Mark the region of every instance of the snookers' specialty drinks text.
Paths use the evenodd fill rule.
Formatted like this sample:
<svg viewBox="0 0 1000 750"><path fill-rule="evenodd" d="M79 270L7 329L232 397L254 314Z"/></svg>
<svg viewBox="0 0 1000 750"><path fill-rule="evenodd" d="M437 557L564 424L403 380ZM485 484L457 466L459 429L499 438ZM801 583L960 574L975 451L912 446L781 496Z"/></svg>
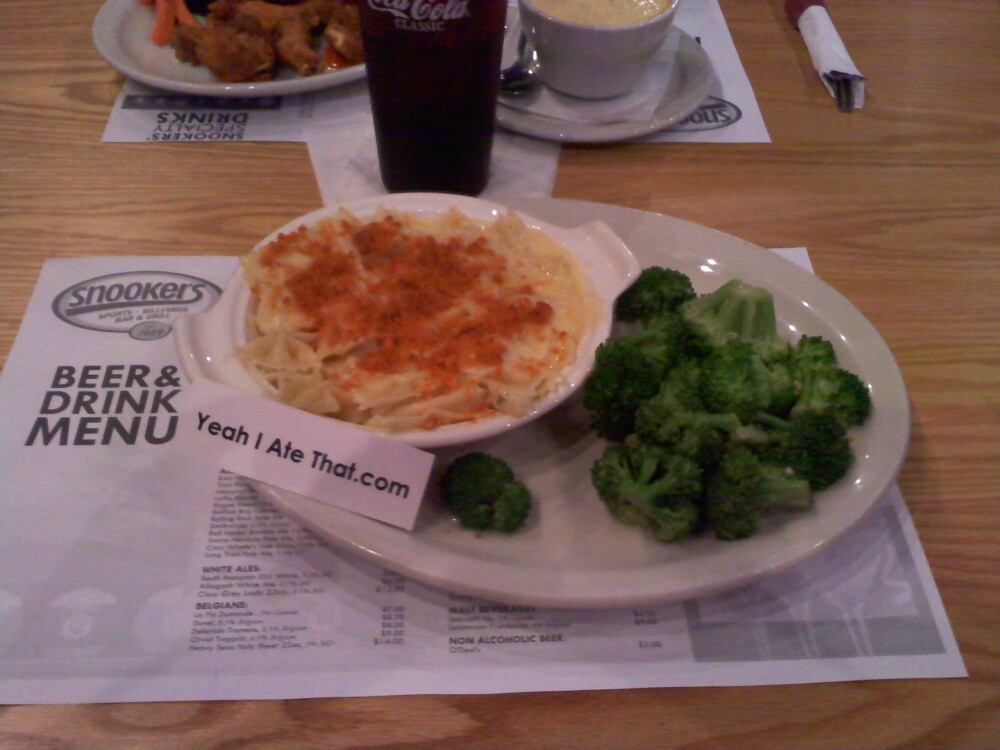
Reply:
<svg viewBox="0 0 1000 750"><path fill-rule="evenodd" d="M489 174L507 0L361 0L360 7L367 73L383 184L389 192L428 191L478 195L485 187Z"/></svg>

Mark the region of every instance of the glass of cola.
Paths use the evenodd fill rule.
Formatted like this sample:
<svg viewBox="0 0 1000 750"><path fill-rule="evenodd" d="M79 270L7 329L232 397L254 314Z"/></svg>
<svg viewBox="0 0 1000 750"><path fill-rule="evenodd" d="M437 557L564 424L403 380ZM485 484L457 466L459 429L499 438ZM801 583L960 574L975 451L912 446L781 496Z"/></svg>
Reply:
<svg viewBox="0 0 1000 750"><path fill-rule="evenodd" d="M477 195L485 188L489 175L507 0L359 0L363 41L382 183L389 192L440 192Z"/></svg>

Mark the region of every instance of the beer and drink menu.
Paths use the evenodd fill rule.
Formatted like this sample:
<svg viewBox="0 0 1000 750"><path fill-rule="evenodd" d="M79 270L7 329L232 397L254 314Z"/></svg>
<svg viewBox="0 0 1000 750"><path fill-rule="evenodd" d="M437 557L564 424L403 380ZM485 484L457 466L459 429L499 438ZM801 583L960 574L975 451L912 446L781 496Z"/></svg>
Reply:
<svg viewBox="0 0 1000 750"><path fill-rule="evenodd" d="M700 685L738 685L867 679L964 676L966 672L905 503L894 487L860 525L813 559L741 589L685 601L605 610L565 610L486 601L425 585L326 543L274 508L242 477L223 469L184 438L186 390L170 330L176 315L209 308L238 264L234 257L141 257L53 260L45 264L0 382L0 636L0 703L34 703L287 698L433 693L480 693ZM808 263L801 248L789 257Z"/></svg>

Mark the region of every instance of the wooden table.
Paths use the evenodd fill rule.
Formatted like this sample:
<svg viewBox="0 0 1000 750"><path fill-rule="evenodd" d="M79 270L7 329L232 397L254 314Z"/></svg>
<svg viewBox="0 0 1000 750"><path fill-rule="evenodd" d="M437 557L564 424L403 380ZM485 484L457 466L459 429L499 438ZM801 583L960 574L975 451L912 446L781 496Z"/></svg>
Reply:
<svg viewBox="0 0 1000 750"><path fill-rule="evenodd" d="M899 362L912 399L913 440L900 480L969 670L969 679L878 681L782 687L623 690L505 695L63 706L13 706L0 709L0 748L101 748L616 748L983 748L1000 746L1000 538L996 516L1000 498L1000 161L997 73L1000 69L1000 12L987 0L831 1L833 16L857 64L870 78L865 108L851 115L840 114L812 71L803 43L784 19L781 0L722 0L722 6L774 142L756 145L663 144L565 148L553 196L605 202L670 214L737 235L762 246L808 246L817 274L847 296L880 330ZM47 258L123 254L241 254L273 228L321 204L303 143L107 144L100 139L122 79L95 54L89 33L99 0L4 0L0 5L0 259L0 357L5 361L42 263Z"/></svg>

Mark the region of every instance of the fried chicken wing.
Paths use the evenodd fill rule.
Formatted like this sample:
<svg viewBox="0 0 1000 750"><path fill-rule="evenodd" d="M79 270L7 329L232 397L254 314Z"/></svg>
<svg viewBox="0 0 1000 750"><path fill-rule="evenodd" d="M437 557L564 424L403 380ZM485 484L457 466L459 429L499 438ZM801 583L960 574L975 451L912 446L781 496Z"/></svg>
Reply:
<svg viewBox="0 0 1000 750"><path fill-rule="evenodd" d="M362 62L364 58L361 36L360 17L359 12L356 6L348 3L335 1L332 5L330 17L324 31L324 36L330 46L343 60L346 65L352 65Z"/></svg>
<svg viewBox="0 0 1000 750"><path fill-rule="evenodd" d="M320 58L318 53L313 49L310 29L302 19L294 18L278 22L273 32L273 43L275 52L282 63L296 70L299 74L304 76L314 73Z"/></svg>
<svg viewBox="0 0 1000 750"><path fill-rule="evenodd" d="M332 0L309 0L293 5L280 5L262 0L245 0L237 5L230 13L235 20L242 16L250 16L260 23L261 27L267 31L275 30L281 23L296 19L301 20L310 30L318 27L329 19L332 8Z"/></svg>
<svg viewBox="0 0 1000 750"><path fill-rule="evenodd" d="M262 81L272 79L275 60L275 52L269 40L259 35L242 31L226 26L210 26L202 27L176 26L171 38L171 44L179 61L207 66L219 81L230 82Z"/></svg>
<svg viewBox="0 0 1000 750"><path fill-rule="evenodd" d="M314 73L320 58L313 46L312 30L323 25L330 16L331 0L309 0L293 5L280 5L262 0L245 0L234 5L231 0L227 0L226 5L220 6L218 16L224 15L229 24L244 30L257 32L270 37L279 61L295 70L302 76Z"/></svg>
<svg viewBox="0 0 1000 750"><path fill-rule="evenodd" d="M363 61L359 15L354 0L215 0L208 7L207 26L202 28L178 26L175 30L171 43L179 60L209 67L220 81L231 82L271 79L277 64L290 67L303 76L314 74L321 64L319 38L326 41L326 57L322 67L346 67Z"/></svg>

